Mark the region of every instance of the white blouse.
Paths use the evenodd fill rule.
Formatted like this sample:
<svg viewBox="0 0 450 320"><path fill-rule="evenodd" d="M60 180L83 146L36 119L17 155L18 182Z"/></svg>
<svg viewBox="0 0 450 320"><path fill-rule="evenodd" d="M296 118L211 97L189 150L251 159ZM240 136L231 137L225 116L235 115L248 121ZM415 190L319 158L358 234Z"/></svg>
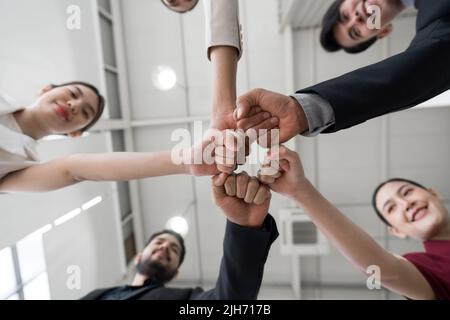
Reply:
<svg viewBox="0 0 450 320"><path fill-rule="evenodd" d="M205 23L206 37L206 43L208 59L210 59L210 48L216 46L228 46L235 47L238 51L239 59L242 55L243 40L242 27L239 20L239 5L238 0L204 0Z"/></svg>
<svg viewBox="0 0 450 320"><path fill-rule="evenodd" d="M13 113L24 108L17 107L17 104L10 98L5 95L0 94L0 179L9 173L26 168L39 163L39 160L36 149L37 145L37 141L23 133L16 121L13 115Z"/></svg>

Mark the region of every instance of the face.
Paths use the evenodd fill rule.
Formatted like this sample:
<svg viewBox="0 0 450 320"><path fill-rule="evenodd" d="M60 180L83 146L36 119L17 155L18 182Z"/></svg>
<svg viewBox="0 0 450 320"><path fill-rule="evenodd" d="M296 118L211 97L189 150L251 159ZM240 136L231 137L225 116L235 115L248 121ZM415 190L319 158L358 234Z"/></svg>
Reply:
<svg viewBox="0 0 450 320"><path fill-rule="evenodd" d="M92 122L98 112L99 106L99 101L98 97L93 90L85 86L79 84L53 88L48 87L44 88L41 95L34 105L44 126L49 129L49 134L77 134L82 129Z"/></svg>
<svg viewBox="0 0 450 320"><path fill-rule="evenodd" d="M388 35L392 30L392 26L390 23L401 10L403 6L399 0L346 0L341 4L339 21L335 26L333 31L336 39L339 44L346 48L350 48L367 41L374 37L382 38ZM378 6L381 12L381 29L369 28L370 26L367 22L369 18L375 14L369 10L369 6L373 5Z"/></svg>
<svg viewBox="0 0 450 320"><path fill-rule="evenodd" d="M170 9L173 11L181 13L188 11L195 7L198 2L198 0L163 0L164 4Z"/></svg>
<svg viewBox="0 0 450 320"><path fill-rule="evenodd" d="M386 184L379 190L376 201L376 206L383 216L391 225L390 231L395 235L402 238L409 237L422 241L430 239L449 223L449 219L448 212L442 201L433 190L425 190L421 188L405 182L395 181Z"/></svg>
<svg viewBox="0 0 450 320"><path fill-rule="evenodd" d="M177 273L180 261L181 253L182 248L177 238L170 234L161 234L154 239L146 246L139 259L138 264L138 272L149 277L156 277L163 281L170 281Z"/></svg>

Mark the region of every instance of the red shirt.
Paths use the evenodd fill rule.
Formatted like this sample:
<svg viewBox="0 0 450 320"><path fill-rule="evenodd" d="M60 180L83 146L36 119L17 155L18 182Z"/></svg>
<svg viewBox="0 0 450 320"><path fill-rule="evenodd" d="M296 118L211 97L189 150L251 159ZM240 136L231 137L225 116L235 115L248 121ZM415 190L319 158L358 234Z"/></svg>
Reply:
<svg viewBox="0 0 450 320"><path fill-rule="evenodd" d="M426 279L432 288L437 300L450 300L450 240L430 240L425 242L424 241L425 252L415 253L409 253L404 255L405 258L416 266Z"/></svg>

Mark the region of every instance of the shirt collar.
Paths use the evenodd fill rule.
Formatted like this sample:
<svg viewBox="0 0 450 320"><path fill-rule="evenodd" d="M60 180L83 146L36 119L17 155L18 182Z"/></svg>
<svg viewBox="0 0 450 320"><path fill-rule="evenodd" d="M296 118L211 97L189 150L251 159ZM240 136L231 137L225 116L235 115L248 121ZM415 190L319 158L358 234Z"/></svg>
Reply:
<svg viewBox="0 0 450 320"><path fill-rule="evenodd" d="M450 240L429 240L424 242L424 246L427 253L440 255L444 254L448 255L450 252Z"/></svg>
<svg viewBox="0 0 450 320"><path fill-rule="evenodd" d="M402 0L403 4L407 7L414 6L415 2L415 0Z"/></svg>

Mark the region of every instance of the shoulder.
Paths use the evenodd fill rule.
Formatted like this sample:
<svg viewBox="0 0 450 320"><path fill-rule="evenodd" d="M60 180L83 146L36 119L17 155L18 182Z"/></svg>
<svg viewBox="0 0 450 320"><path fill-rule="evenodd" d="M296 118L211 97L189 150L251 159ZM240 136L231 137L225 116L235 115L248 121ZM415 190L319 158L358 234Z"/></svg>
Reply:
<svg viewBox="0 0 450 320"><path fill-rule="evenodd" d="M0 92L0 116L3 115L15 112L24 108L21 107L17 107L18 104L16 100L9 96Z"/></svg>

